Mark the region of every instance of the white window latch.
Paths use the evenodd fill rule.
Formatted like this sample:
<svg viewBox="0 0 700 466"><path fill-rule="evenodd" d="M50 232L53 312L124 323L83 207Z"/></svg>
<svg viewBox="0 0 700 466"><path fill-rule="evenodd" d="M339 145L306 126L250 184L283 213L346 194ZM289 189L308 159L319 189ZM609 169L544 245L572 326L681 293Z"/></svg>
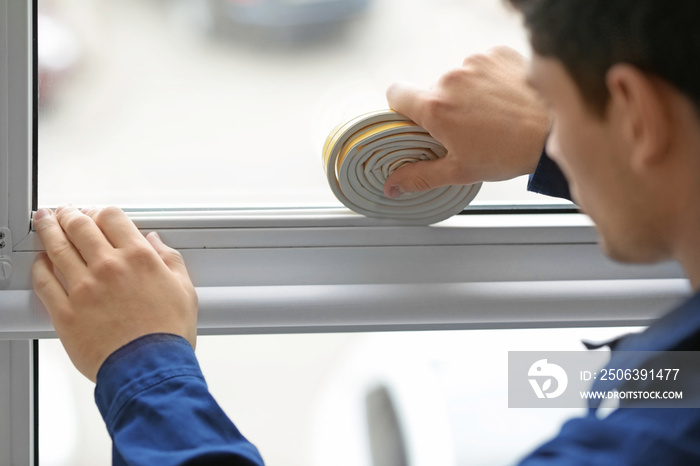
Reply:
<svg viewBox="0 0 700 466"><path fill-rule="evenodd" d="M0 227L0 288L4 288L9 285L9 283L12 273L12 264L11 257L12 247L11 234L9 228Z"/></svg>

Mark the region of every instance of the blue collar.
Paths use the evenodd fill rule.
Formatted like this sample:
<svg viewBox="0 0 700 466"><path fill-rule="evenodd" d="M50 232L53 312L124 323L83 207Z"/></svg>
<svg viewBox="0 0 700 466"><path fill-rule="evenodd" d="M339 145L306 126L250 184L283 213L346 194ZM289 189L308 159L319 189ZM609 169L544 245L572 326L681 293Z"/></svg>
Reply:
<svg viewBox="0 0 700 466"><path fill-rule="evenodd" d="M696 293L678 307L661 317L643 332L629 335L620 340L614 348L615 351L669 351L682 349L687 350L693 350L684 347L700 334L700 293Z"/></svg>
<svg viewBox="0 0 700 466"><path fill-rule="evenodd" d="M647 351L691 351L700 350L700 293L697 293L673 310L663 316L642 332L627 335L605 343L596 345L585 344L590 349L608 346L612 349L610 361L607 366L621 369L642 367L651 354ZM609 390L615 388L621 382L602 382L597 380L591 389L595 390ZM593 401L589 403L589 408L595 410L599 405L601 401Z"/></svg>

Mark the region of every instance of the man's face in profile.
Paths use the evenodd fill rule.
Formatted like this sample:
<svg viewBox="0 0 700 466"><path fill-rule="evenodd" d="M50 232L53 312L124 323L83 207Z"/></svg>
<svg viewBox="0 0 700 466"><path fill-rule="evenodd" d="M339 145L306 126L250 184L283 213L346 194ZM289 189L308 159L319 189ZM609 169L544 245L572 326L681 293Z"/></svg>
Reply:
<svg viewBox="0 0 700 466"><path fill-rule="evenodd" d="M569 73L558 59L533 54L528 80L540 94L551 112L553 123L547 143L547 153L559 165L569 182L574 201L593 219L600 235L600 243L607 255L614 259L626 262L646 262L652 257L648 252L654 247L649 242L647 222L643 201L639 199L639 184L630 165L629 149L623 136L624 129L614 109L607 108L603 116L599 115L584 101L582 94Z"/></svg>

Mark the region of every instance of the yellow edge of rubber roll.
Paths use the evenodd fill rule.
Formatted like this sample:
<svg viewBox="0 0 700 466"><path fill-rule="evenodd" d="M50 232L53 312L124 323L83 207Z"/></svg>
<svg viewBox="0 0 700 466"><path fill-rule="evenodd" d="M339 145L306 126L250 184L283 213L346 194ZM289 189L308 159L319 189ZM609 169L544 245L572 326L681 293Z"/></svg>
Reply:
<svg viewBox="0 0 700 466"><path fill-rule="evenodd" d="M394 219L403 224L426 225L444 220L462 211L474 199L482 184L443 187L420 193L407 193L396 199L387 199L383 193L383 186L386 179L395 169L404 164L444 157L447 150L424 129L406 117L391 110L381 110L359 116L336 127L329 135L324 144L322 157L329 185L335 196L349 209L369 217Z"/></svg>

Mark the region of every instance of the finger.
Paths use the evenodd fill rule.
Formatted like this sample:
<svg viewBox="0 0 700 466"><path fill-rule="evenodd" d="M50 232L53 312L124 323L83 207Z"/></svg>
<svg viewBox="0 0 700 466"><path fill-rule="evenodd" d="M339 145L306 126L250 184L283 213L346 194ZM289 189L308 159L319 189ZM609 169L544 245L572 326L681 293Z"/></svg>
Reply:
<svg viewBox="0 0 700 466"><path fill-rule="evenodd" d="M107 252L113 248L103 233L92 218L73 207L66 207L58 209L56 216L61 226L70 240L88 264L100 257L104 257Z"/></svg>
<svg viewBox="0 0 700 466"><path fill-rule="evenodd" d="M87 213L92 217L98 227L100 228L107 239L115 248L124 248L129 246L141 244L147 241L129 217L120 209L116 207L108 207L103 209L97 209Z"/></svg>
<svg viewBox="0 0 700 466"><path fill-rule="evenodd" d="M63 286L54 273L54 266L46 253L39 253L36 258L31 271L33 285L36 293L44 305L47 309L53 320L56 313L68 309L68 296Z"/></svg>
<svg viewBox="0 0 700 466"><path fill-rule="evenodd" d="M84 272L86 268L85 261L76 248L69 239L59 223L55 215L49 209L41 209L34 214L33 220L34 228L42 242L51 261L66 279L70 281L72 277L78 276Z"/></svg>
<svg viewBox="0 0 700 466"><path fill-rule="evenodd" d="M437 187L455 184L456 176L455 166L451 157L447 156L439 159L424 161L420 161L404 165L393 172L387 179L384 185L384 195L391 199L396 198L405 192L417 192L426 191Z"/></svg>
<svg viewBox="0 0 700 466"><path fill-rule="evenodd" d="M423 111L424 105L422 104L429 99L431 91L425 89L408 82L397 82L388 87L386 94L387 101L391 109L409 118L419 125L425 128L426 119Z"/></svg>
<svg viewBox="0 0 700 466"><path fill-rule="evenodd" d="M500 45L489 48L486 53L487 56L491 56L497 58L504 58L519 62L520 64L524 64L527 60L525 56L524 56L514 49L503 45Z"/></svg>
<svg viewBox="0 0 700 466"><path fill-rule="evenodd" d="M163 243L162 240L157 232L151 232L145 237L159 255L168 268L175 273L185 278L189 281L189 275L184 260L179 252Z"/></svg>

